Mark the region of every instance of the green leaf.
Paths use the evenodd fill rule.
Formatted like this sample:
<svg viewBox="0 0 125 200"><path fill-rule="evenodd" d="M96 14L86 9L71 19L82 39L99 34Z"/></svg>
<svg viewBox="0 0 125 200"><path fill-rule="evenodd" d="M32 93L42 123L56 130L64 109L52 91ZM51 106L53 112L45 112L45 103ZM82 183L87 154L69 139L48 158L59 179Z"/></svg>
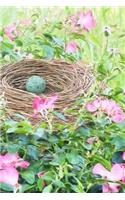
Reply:
<svg viewBox="0 0 125 200"><path fill-rule="evenodd" d="M53 182L51 181L55 180L55 174L51 171L47 171L49 172L46 172L44 176L43 175L42 179L48 182Z"/></svg>
<svg viewBox="0 0 125 200"><path fill-rule="evenodd" d="M53 40L53 38L51 34L49 33L43 33L44 36L51 41Z"/></svg>
<svg viewBox="0 0 125 200"><path fill-rule="evenodd" d="M77 193L83 193L84 191L83 185L82 184L80 185L76 185L70 184L73 191Z"/></svg>
<svg viewBox="0 0 125 200"><path fill-rule="evenodd" d="M125 88L125 72L121 72L123 73L118 73L110 82L109 80L109 85L113 88L117 88L117 87L121 88Z"/></svg>
<svg viewBox="0 0 125 200"><path fill-rule="evenodd" d="M72 151L71 153L67 153L66 155L67 159L69 162L69 163L74 164L83 164L84 162L84 158L76 153L74 150L74 152Z"/></svg>
<svg viewBox="0 0 125 200"><path fill-rule="evenodd" d="M65 188L65 186L63 182L59 180L56 180L52 183L59 188Z"/></svg>
<svg viewBox="0 0 125 200"><path fill-rule="evenodd" d="M50 193L52 190L53 189L51 184L47 186L43 189L42 193Z"/></svg>
<svg viewBox="0 0 125 200"><path fill-rule="evenodd" d="M14 187L11 185L4 183L0 183L0 191L1 189L9 192L14 191Z"/></svg>
<svg viewBox="0 0 125 200"><path fill-rule="evenodd" d="M95 160L97 164L98 161L100 163L108 169L110 170L111 168L111 163L107 160L98 155L94 155L94 162Z"/></svg>
<svg viewBox="0 0 125 200"><path fill-rule="evenodd" d="M33 184L35 181L35 175L32 171L28 170L21 173L22 178L26 180L26 182L30 183L28 184Z"/></svg>
<svg viewBox="0 0 125 200"><path fill-rule="evenodd" d="M125 136L116 135L118 136L114 136L111 142L111 143L115 145L115 149L118 150L120 150L125 149Z"/></svg>
<svg viewBox="0 0 125 200"><path fill-rule="evenodd" d="M34 187L34 185L25 184L21 184L21 188L19 190L20 193L24 193L24 192L28 191Z"/></svg>
<svg viewBox="0 0 125 200"><path fill-rule="evenodd" d="M44 182L40 177L37 182L37 186L40 192L41 190L42 192L43 186L43 184Z"/></svg>
<svg viewBox="0 0 125 200"><path fill-rule="evenodd" d="M21 40L17 39L15 41L18 47L19 46L23 46L23 42Z"/></svg>
<svg viewBox="0 0 125 200"><path fill-rule="evenodd" d="M34 134L35 139L41 139L39 138L46 139L47 139L46 132L45 134L45 129L43 128L37 128L37 129Z"/></svg>
<svg viewBox="0 0 125 200"><path fill-rule="evenodd" d="M85 36L82 34L77 33L73 32L71 35L72 38L75 39L80 39L85 40Z"/></svg>
<svg viewBox="0 0 125 200"><path fill-rule="evenodd" d="M22 119L23 120L27 119L24 117L26 116L24 116L21 114L17 113L13 114L18 118Z"/></svg>
<svg viewBox="0 0 125 200"><path fill-rule="evenodd" d="M33 158L34 160L38 160L39 152L36 146L32 145L27 145L27 154Z"/></svg>
<svg viewBox="0 0 125 200"><path fill-rule="evenodd" d="M9 144L7 147L7 151L10 153L14 153L18 152L18 151L20 148L20 146L16 144Z"/></svg>
<svg viewBox="0 0 125 200"><path fill-rule="evenodd" d="M117 152L115 152L112 157L112 162L115 163L123 163L124 162L122 158L123 152L121 151Z"/></svg>
<svg viewBox="0 0 125 200"><path fill-rule="evenodd" d="M44 52L46 58L48 59L52 59L54 56L54 49L50 46L46 45L42 45Z"/></svg>
<svg viewBox="0 0 125 200"><path fill-rule="evenodd" d="M60 119L64 121L67 121L66 117L60 112L54 111L53 114Z"/></svg>
<svg viewBox="0 0 125 200"><path fill-rule="evenodd" d="M53 160L52 160L51 164L55 166L62 165L65 163L66 156L64 155L66 154L60 153L55 155Z"/></svg>
<svg viewBox="0 0 125 200"><path fill-rule="evenodd" d="M64 46L64 42L59 38L55 37L53 37L53 40L55 43L56 44L63 47Z"/></svg>
<svg viewBox="0 0 125 200"><path fill-rule="evenodd" d="M13 49L14 45L7 40L4 40L3 44L4 48L3 49L5 48L6 50L6 48L11 49Z"/></svg>
<svg viewBox="0 0 125 200"><path fill-rule="evenodd" d="M11 127L13 128L10 128L5 132L9 134L10 133L15 133L16 129L16 127Z"/></svg>
<svg viewBox="0 0 125 200"><path fill-rule="evenodd" d="M16 121L12 120L6 120L5 123L5 127L10 128L16 127L17 123Z"/></svg>
<svg viewBox="0 0 125 200"><path fill-rule="evenodd" d="M16 133L21 134L28 134L32 133L32 126L29 121L25 120L24 121L18 122L18 126L16 130Z"/></svg>
<svg viewBox="0 0 125 200"><path fill-rule="evenodd" d="M95 184L97 185L94 185L89 189L88 193L102 193L102 185Z"/></svg>
<svg viewBox="0 0 125 200"><path fill-rule="evenodd" d="M80 136L85 136L83 137L87 136L90 136L90 132L91 133L89 128L85 127L80 127L77 131Z"/></svg>

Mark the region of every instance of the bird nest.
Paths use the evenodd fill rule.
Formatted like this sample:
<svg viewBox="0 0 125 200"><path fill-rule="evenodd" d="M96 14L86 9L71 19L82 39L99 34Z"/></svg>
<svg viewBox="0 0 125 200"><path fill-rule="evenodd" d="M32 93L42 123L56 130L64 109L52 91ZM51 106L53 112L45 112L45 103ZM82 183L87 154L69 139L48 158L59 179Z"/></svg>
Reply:
<svg viewBox="0 0 125 200"><path fill-rule="evenodd" d="M55 104L55 110L58 110L62 112L68 108L71 108L78 97L87 93L93 82L93 76L90 69L87 65L57 60L50 61L40 60L36 60L30 59L32 60L23 60L16 63L9 64L2 67L1 74L1 80L2 90L4 94L6 105L7 112L12 116L16 113L19 113L27 117L31 118L33 111L32 104L33 100L36 95L32 93L26 91L25 86L26 82L29 77L33 75L37 75L41 76L45 79L47 84L45 93L38 96L44 97L48 97L54 94L58 94L58 98Z"/></svg>

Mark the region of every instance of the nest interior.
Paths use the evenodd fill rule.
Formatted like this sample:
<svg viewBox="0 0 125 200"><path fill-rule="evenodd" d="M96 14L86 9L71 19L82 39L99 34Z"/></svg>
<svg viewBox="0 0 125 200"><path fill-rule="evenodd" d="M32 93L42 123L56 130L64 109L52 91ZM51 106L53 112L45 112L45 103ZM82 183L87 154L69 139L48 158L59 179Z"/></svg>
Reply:
<svg viewBox="0 0 125 200"><path fill-rule="evenodd" d="M28 117L31 117L33 113L32 104L33 99L36 95L32 93L27 92L25 88L26 81L29 77L33 75L37 75L41 76L46 79L46 89L44 94L38 95L41 96L48 97L54 94L58 94L58 99L55 104L55 109L59 110L63 112L65 108L70 108L78 97L83 94L87 93L93 82L93 76L91 71L89 67L84 64L72 63L64 61L56 60L51 61L39 60L35 60L23 60L16 63L9 64L4 66L1 71L1 80L2 88L6 102L6 107L9 113L13 114L14 113L20 113Z"/></svg>

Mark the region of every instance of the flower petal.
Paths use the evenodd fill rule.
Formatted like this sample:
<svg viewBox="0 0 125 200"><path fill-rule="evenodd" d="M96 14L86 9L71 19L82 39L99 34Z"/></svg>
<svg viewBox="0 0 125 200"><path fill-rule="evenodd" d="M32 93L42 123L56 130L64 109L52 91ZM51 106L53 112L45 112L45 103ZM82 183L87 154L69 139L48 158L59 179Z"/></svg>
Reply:
<svg viewBox="0 0 125 200"><path fill-rule="evenodd" d="M125 160L125 152L123 152L123 160Z"/></svg>
<svg viewBox="0 0 125 200"><path fill-rule="evenodd" d="M104 185L103 183L102 189L103 193L118 193L120 188L120 185L115 183L105 183Z"/></svg>
<svg viewBox="0 0 125 200"><path fill-rule="evenodd" d="M95 165L92 170L93 174L97 174L103 176L101 177L107 178L109 175L109 171L101 164L99 163Z"/></svg>
<svg viewBox="0 0 125 200"><path fill-rule="evenodd" d="M19 174L17 170L13 167L11 167L1 170L0 171L0 182L8 184L15 186L18 182Z"/></svg>
<svg viewBox="0 0 125 200"><path fill-rule="evenodd" d="M122 179L124 175L123 170L124 170L121 166L120 164L114 164L111 170L111 172L108 177L109 180L114 181L118 181L122 180Z"/></svg>

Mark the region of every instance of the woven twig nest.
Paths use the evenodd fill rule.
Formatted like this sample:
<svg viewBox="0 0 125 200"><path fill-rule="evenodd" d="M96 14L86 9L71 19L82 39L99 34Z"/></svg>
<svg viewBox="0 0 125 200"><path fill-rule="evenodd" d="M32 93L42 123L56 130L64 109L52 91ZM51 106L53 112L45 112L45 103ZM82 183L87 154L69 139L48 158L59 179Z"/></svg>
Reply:
<svg viewBox="0 0 125 200"><path fill-rule="evenodd" d="M6 102L6 107L8 112L11 116L15 113L19 113L25 115L23 116L31 117L33 113L32 103L34 98L36 95L32 93L27 92L25 89L26 80L33 75L38 75L44 77L46 80L47 84L45 93L39 96L49 97L54 94L58 94L58 99L55 104L55 110L58 110L62 112L67 108L70 108L78 97L87 93L89 89L93 82L93 76L89 67L84 64L80 64L67 62L58 60L49 61L41 60L36 60L30 59L32 60L23 60L16 63L11 64L3 66L1 72L1 76L2 88Z"/></svg>

